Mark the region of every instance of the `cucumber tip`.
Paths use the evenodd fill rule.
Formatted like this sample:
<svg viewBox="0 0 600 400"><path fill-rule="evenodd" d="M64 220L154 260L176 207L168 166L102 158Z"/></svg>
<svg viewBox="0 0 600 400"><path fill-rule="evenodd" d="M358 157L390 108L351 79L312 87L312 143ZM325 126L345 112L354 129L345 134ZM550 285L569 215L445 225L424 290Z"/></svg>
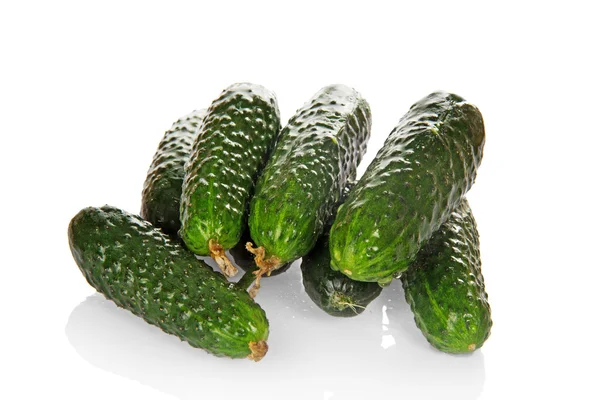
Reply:
<svg viewBox="0 0 600 400"><path fill-rule="evenodd" d="M260 340L262 341L254 342L249 342L249 348L251 352L251 354L247 356L251 360L252 360L256 362L260 361L266 354L268 350L268 346L265 340Z"/></svg>

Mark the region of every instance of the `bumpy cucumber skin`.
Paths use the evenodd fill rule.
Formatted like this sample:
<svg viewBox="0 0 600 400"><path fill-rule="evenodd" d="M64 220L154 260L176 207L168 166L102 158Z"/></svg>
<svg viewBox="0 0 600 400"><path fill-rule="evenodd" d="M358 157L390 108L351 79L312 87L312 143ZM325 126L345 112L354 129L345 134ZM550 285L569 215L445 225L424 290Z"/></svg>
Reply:
<svg viewBox="0 0 600 400"><path fill-rule="evenodd" d="M311 252L303 258L301 266L303 283L306 293L317 306L330 315L340 317L352 317L361 314L369 303L379 296L382 290L381 286L377 283L356 281L349 278L340 272L332 270L330 266L330 260L328 234L320 238Z"/></svg>
<svg viewBox="0 0 600 400"><path fill-rule="evenodd" d="M68 231L70 247L75 260L89 284L118 305L195 347L202 348L215 355L242 358L250 355L249 343L266 340L268 336L268 322L264 312L245 291L237 288L162 232L141 218L110 206L98 208L85 208L71 220Z"/></svg>
<svg viewBox="0 0 600 400"><path fill-rule="evenodd" d="M275 144L280 128L280 118L275 95L262 86L245 83L231 85L213 102L208 111L193 147L191 156L185 167L185 175L180 212L182 226L179 233L189 249L197 254L206 256L210 254L209 243L211 239L219 243L226 250L237 244L246 225L247 210L256 180Z"/></svg>
<svg viewBox="0 0 600 400"><path fill-rule="evenodd" d="M354 280L387 283L398 273L404 271L415 256L421 246L445 221L474 182L477 168L481 162L485 138L483 119L478 109L457 95L436 91L414 104L392 132L343 205L339 209L334 223L331 229L330 248L333 269L341 271Z"/></svg>
<svg viewBox="0 0 600 400"><path fill-rule="evenodd" d="M184 176L184 166L190 156L192 145L203 119L206 114L206 109L201 109L193 112L181 118L172 125L171 129L167 131L160 142L147 174L143 189L142 196L141 216L155 226L160 228L169 235L175 236L180 228L180 201L182 193L182 187Z"/></svg>
<svg viewBox="0 0 600 400"><path fill-rule="evenodd" d="M481 347L489 336L492 325L491 312L481 270L481 264L478 233L475 220L467 201L464 199L450 217L422 248L419 252L416 259L401 276L406 298L414 314L416 323L427 339L435 347L447 353L467 353Z"/></svg>
<svg viewBox="0 0 600 400"><path fill-rule="evenodd" d="M291 118L281 134L277 145L257 183L256 192L250 204L249 228L254 244L265 247L266 257L276 257L282 263L292 261L306 254L313 248L336 204L346 181L355 177L357 166L365 152L371 125L371 113L367 102L354 89L341 85L331 85L322 89Z"/></svg>

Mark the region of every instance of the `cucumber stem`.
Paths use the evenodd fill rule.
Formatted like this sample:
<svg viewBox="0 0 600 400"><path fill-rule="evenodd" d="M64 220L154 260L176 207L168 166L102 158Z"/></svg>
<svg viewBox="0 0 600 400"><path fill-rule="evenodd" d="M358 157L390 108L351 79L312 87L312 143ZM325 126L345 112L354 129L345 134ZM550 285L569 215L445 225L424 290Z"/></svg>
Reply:
<svg viewBox="0 0 600 400"><path fill-rule="evenodd" d="M363 309L365 309L365 307L361 306L360 305L347 302L340 301L339 303L338 301L338 305L349 307L354 313L358 315L358 313L356 309L357 307ZM342 309L343 311L343 308Z"/></svg>
<svg viewBox="0 0 600 400"><path fill-rule="evenodd" d="M256 362L260 361L265 355L266 354L268 350L268 346L266 342L267 341L262 340L261 341L255 342L249 342L249 346L251 353L247 358Z"/></svg>
<svg viewBox="0 0 600 400"><path fill-rule="evenodd" d="M347 297L341 294L336 292L332 297L331 304L339 310L342 311L346 308L350 308L355 314L359 314L356 309L357 308L365 309L365 307L357 304L352 303Z"/></svg>
<svg viewBox="0 0 600 400"><path fill-rule="evenodd" d="M212 239L209 239L209 247L210 255L215 261L225 276L229 278L235 276L238 272L237 268L233 265L225 254L225 250L219 243Z"/></svg>
<svg viewBox="0 0 600 400"><path fill-rule="evenodd" d="M249 291L250 296L254 298L258 292L260 288L260 283L261 277L265 274L270 277L271 272L281 266L281 262L278 257L272 256L265 260L265 250L263 246L261 246L254 248L251 242L246 242L246 249L254 255L256 264L259 268L252 272L256 277L255 283Z"/></svg>

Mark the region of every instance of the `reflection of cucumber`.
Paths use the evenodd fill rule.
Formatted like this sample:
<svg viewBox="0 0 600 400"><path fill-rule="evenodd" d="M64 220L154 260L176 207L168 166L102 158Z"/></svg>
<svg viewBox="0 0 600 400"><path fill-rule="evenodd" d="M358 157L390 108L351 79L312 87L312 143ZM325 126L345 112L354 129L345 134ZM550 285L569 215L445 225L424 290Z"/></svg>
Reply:
<svg viewBox="0 0 600 400"><path fill-rule="evenodd" d="M474 219L466 199L463 199L458 208L419 252L416 259L401 277L407 300L410 304L417 324L429 342L435 347L445 352L456 353L470 352L482 346L489 335L492 324L490 307L487 298L481 268L478 233Z"/></svg>
<svg viewBox="0 0 600 400"><path fill-rule="evenodd" d="M477 168L481 162L485 138L483 120L478 109L455 94L436 92L415 103L392 132L362 177L339 209L330 233L330 249L333 268L342 272L354 280L387 283L398 273L404 271L415 257L419 249L447 219L474 182Z"/></svg>
<svg viewBox="0 0 600 400"><path fill-rule="evenodd" d="M192 145L205 114L207 110L197 110L175 122L171 128L166 132L159 145L147 174L143 189L142 198L141 216L170 235L176 235L180 227L180 203L184 173L184 164L189 158Z"/></svg>
<svg viewBox="0 0 600 400"><path fill-rule="evenodd" d="M260 360L267 351L268 323L264 311L249 296L246 292L235 287L165 234L141 218L109 206L98 208L87 208L78 213L69 224L69 242L74 259L90 285L120 306L194 346L202 348L218 356Z"/></svg>
<svg viewBox="0 0 600 400"><path fill-rule="evenodd" d="M181 224L180 235L190 250L199 255L212 256L226 275L231 276L235 274L236 270L223 253L237 244L246 226L248 204L254 189L255 182L275 144L280 127L279 112L274 94L261 86L245 83L230 86L211 104L194 144L190 158L185 167L185 176L181 206Z"/></svg>
<svg viewBox="0 0 600 400"><path fill-rule="evenodd" d="M285 263L296 260L309 252L315 244L329 218L347 180L355 177L357 166L365 151L370 132L371 116L368 104L354 89L341 85L332 85L322 89L292 117L282 132L276 147L257 184L256 191L250 206L249 226L252 239L258 248L254 249L257 263L265 274Z"/></svg>

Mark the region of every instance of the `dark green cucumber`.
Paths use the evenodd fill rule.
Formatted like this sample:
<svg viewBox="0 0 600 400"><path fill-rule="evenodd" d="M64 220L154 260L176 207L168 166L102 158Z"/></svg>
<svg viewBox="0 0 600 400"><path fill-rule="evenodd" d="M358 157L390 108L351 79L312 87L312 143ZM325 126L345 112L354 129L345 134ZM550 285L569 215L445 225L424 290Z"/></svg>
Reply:
<svg viewBox="0 0 600 400"><path fill-rule="evenodd" d="M379 284L372 282L363 282L352 280L340 272L332 270L330 266L330 259L328 234L319 239L316 245L308 255L303 257L301 266L303 283L306 293L317 306L330 315L341 317L351 317L361 314L369 303L380 295L382 288Z"/></svg>
<svg viewBox="0 0 600 400"><path fill-rule="evenodd" d="M118 305L195 347L202 348L215 355L258 360L267 352L268 323L265 313L250 297L246 291L238 288L186 250L173 239L141 218L110 206L99 208L87 208L81 211L71 220L68 231L70 247L75 260L89 284Z"/></svg>
<svg viewBox="0 0 600 400"><path fill-rule="evenodd" d="M180 201L182 193L182 187L184 176L184 166L190 155L192 146L203 118L206 114L206 110L202 109L193 112L175 122L171 128L164 135L155 154L147 174L143 189L142 196L141 216L170 235L176 235L181 226L180 221Z"/></svg>
<svg viewBox="0 0 600 400"><path fill-rule="evenodd" d="M371 127L371 115L369 105L354 89L341 85L331 85L322 89L292 117L282 132L275 150L257 183L256 191L250 206L249 226L252 239L258 248L254 249L257 263L265 273L277 268L281 264L292 261L308 253L314 246L340 197L345 181L355 178L357 165L364 154Z"/></svg>
<svg viewBox="0 0 600 400"><path fill-rule="evenodd" d="M191 156L185 167L185 177L181 205L181 224L180 235L189 249L199 255L213 257L227 276L235 275L236 270L223 253L237 244L246 226L248 203L253 192L256 179L263 167L276 141L280 128L279 112L274 94L261 86L247 83L241 83L230 86L213 102L208 111L193 147Z"/></svg>
<svg viewBox="0 0 600 400"><path fill-rule="evenodd" d="M415 260L401 277L406 297L414 314L416 323L427 339L433 346L445 352L454 353L471 352L480 347L489 336L492 323L490 309L482 275L478 233L475 220L467 201L463 199L450 217L421 249Z"/></svg>
<svg viewBox="0 0 600 400"><path fill-rule="evenodd" d="M420 248L445 221L474 182L477 170L482 158L485 139L483 119L478 109L457 95L436 91L414 104L392 132L360 180L350 193L347 200L339 209L330 233L330 250L332 258L332 268L342 272L354 280L387 283L396 275L406 269Z"/></svg>

